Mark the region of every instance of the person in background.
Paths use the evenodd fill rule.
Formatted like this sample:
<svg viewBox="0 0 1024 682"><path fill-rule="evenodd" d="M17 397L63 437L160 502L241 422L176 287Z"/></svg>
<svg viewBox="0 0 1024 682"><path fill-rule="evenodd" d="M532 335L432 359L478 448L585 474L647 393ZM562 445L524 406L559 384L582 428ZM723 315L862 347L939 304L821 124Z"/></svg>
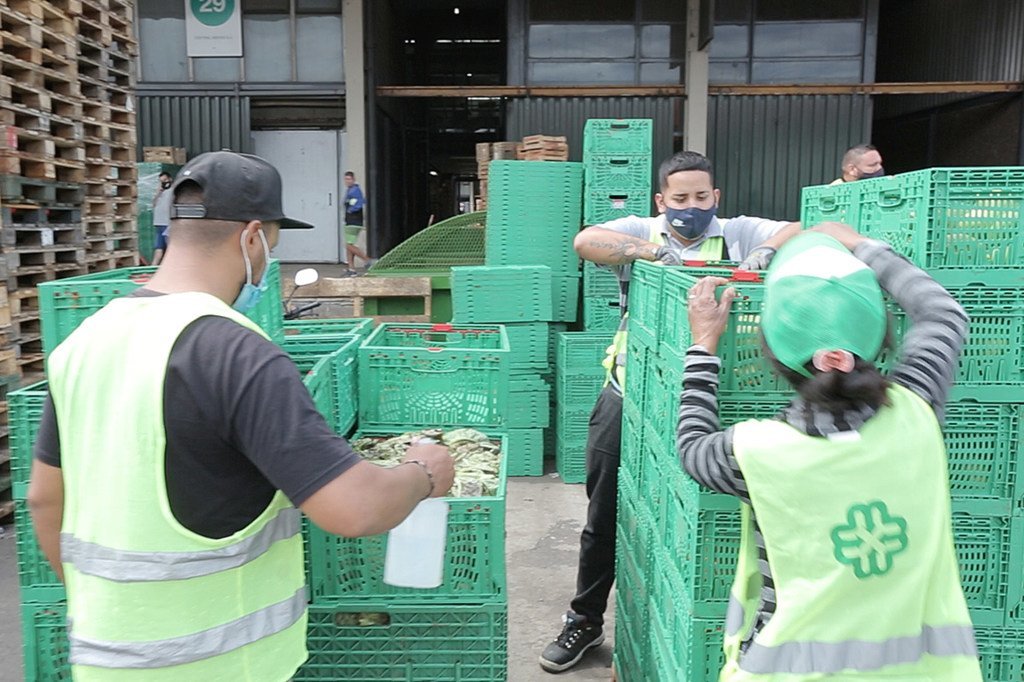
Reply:
<svg viewBox="0 0 1024 682"><path fill-rule="evenodd" d="M358 240L364 224L364 217L365 197L360 187L355 180L355 174L351 171L347 171L344 175L344 180L346 187L346 192L344 198L345 218L344 232L347 260L348 272L350 276L358 274L354 268L356 257L362 259L365 265L370 266L375 260L368 257L366 253L358 247Z"/></svg>
<svg viewBox="0 0 1024 682"><path fill-rule="evenodd" d="M379 534L397 526L423 498L444 496L454 480L453 460L443 445L410 446L400 465L388 470L363 460L344 439L335 435L316 408L292 360L244 315L260 300L271 254L281 229L310 227L283 215L280 176L273 166L256 156L220 151L200 155L184 166L172 188L171 231L175 245L145 287L113 301L83 323L48 357L49 390L35 446L28 501L39 544L67 589L69 656L74 680L243 680L279 682L290 679L306 658L306 593L300 511L325 531L351 537Z"/></svg>
<svg viewBox="0 0 1024 682"><path fill-rule="evenodd" d="M749 217L720 218L716 215L721 193L715 186L712 165L703 154L683 150L663 162L659 170L659 192L655 197L659 214L654 217L629 216L586 228L575 237L574 247L580 257L614 270L620 282L620 305L624 316L604 364L608 378L590 417L586 455L588 507L586 524L581 536L576 592L560 634L542 652L539 665L548 672L561 672L577 664L588 650L604 642L603 619L615 575L614 568L618 478L627 342L627 290L633 262L643 260L677 266L684 260L718 261L730 259L742 262L741 268L765 269L777 249L800 230L800 224Z"/></svg>
<svg viewBox="0 0 1024 682"><path fill-rule="evenodd" d="M836 185L854 181L885 176L882 164L882 157L875 146L868 144L859 144L847 150L842 158L841 176L829 184Z"/></svg>
<svg viewBox="0 0 1024 682"><path fill-rule="evenodd" d="M154 246L153 257L151 265L158 266L162 260L167 248L167 231L170 221L170 215L171 193L167 191L171 187L172 179L170 174L165 171L159 174L159 185L153 203Z"/></svg>
<svg viewBox="0 0 1024 682"><path fill-rule="evenodd" d="M798 393L773 419L751 419L720 430L717 399L721 362L716 349L727 324L735 289L725 289L716 301L715 289L728 283L722 278L702 278L689 293L688 311L694 344L686 352L676 443L682 467L700 485L741 499L741 546L725 624L725 661L721 681L827 680L981 682L973 629L961 586L953 538L946 450L940 425L969 322L963 308L932 278L881 242L867 239L845 224L825 223L797 237L780 250L767 272L760 323L767 361ZM892 372L884 376L874 364L889 334L883 289L891 295L912 320Z"/></svg>

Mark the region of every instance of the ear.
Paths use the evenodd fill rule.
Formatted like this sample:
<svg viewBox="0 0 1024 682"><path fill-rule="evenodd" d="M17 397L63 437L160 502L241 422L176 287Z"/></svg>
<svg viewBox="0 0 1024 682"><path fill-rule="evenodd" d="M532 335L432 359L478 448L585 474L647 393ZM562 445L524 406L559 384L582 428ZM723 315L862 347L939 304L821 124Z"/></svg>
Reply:
<svg viewBox="0 0 1024 682"><path fill-rule="evenodd" d="M667 208L665 204L663 194L659 192L654 195L655 204L658 210L658 214L663 214L666 212Z"/></svg>
<svg viewBox="0 0 1024 682"><path fill-rule="evenodd" d="M261 228L262 230L262 222L258 220L253 220L245 224L242 231L245 236L245 242L250 245L259 245L261 249L262 247L258 233Z"/></svg>
<svg viewBox="0 0 1024 682"><path fill-rule="evenodd" d="M715 188L713 191L714 198L714 202L716 209L720 204L721 194L720 189Z"/></svg>

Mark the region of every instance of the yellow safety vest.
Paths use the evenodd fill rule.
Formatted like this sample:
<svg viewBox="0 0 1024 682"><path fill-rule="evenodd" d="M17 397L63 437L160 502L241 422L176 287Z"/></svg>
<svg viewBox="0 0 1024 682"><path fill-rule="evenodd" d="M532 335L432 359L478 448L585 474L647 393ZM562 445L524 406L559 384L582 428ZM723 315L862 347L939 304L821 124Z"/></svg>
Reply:
<svg viewBox="0 0 1024 682"><path fill-rule="evenodd" d="M165 446L163 388L170 351L182 331L199 316L223 316L264 335L258 326L214 297L200 292L117 299L85 321L50 357L48 372L61 440L65 501L60 547L68 598L70 660L75 681L288 680L305 659L306 595L299 513L279 491L251 525L226 538L210 539L181 526L171 512L164 475Z"/></svg>
<svg viewBox="0 0 1024 682"><path fill-rule="evenodd" d="M911 391L895 384L888 392L889 402L857 432L828 439L811 437L778 420L750 420L734 426L733 450L745 480L767 553L776 595L776 611L741 652L742 643L751 638L763 583L753 536L750 507L743 505L741 549L726 622L726 664L719 679L723 682L799 682L809 680L887 680L911 682L981 682L974 635L959 577L952 532L946 453L939 424L931 407Z"/></svg>
<svg viewBox="0 0 1024 682"><path fill-rule="evenodd" d="M624 310L617 332L606 352L606 358L601 362L606 371L605 386L612 382L617 386L620 392L624 392L625 384L626 357L628 334L628 310ZM704 260L711 261L723 260L726 252L724 237L716 236L707 238L701 243L699 253ZM651 222L648 239L651 243L661 246L664 242L659 227L659 222Z"/></svg>

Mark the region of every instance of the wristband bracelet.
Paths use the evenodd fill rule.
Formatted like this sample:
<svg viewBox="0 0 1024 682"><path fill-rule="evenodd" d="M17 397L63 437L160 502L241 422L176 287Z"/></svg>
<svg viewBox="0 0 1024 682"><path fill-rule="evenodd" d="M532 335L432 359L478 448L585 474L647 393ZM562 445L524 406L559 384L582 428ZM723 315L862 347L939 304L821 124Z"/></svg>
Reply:
<svg viewBox="0 0 1024 682"><path fill-rule="evenodd" d="M432 473L427 466L422 460L414 459L404 461L403 464L414 464L420 467L426 475L430 486L429 492L425 495L424 499L430 498L435 489L435 482Z"/></svg>

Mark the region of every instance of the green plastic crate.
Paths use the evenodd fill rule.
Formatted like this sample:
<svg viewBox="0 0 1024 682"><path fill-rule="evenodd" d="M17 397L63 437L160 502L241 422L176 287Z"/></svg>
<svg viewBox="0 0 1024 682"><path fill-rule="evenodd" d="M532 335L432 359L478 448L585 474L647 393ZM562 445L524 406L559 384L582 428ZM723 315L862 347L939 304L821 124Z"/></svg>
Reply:
<svg viewBox="0 0 1024 682"><path fill-rule="evenodd" d="M925 269L955 268L1024 268L1024 167L1008 168L939 168L908 173L857 183L859 210L855 223L862 234L889 242L914 263Z"/></svg>
<svg viewBox="0 0 1024 682"><path fill-rule="evenodd" d="M1008 616L1020 602L1024 586L1024 516L980 515L954 500L953 506L952 524L962 586L974 623L981 625L1003 625L1007 623Z"/></svg>
<svg viewBox="0 0 1024 682"><path fill-rule="evenodd" d="M48 603L61 601L66 597L64 586L53 571L38 544L26 502L15 499L14 528L18 562L18 575L22 602Z"/></svg>
<svg viewBox="0 0 1024 682"><path fill-rule="evenodd" d="M454 426L499 427L504 425L508 407L509 367L509 346L506 333L501 325L435 325L386 323L379 326L363 343L359 350L359 422L361 428L402 428L418 425L429 427Z"/></svg>
<svg viewBox="0 0 1024 682"><path fill-rule="evenodd" d="M373 330L373 318L314 318L311 319L283 320L283 333L285 337L327 334L352 334L365 338Z"/></svg>
<svg viewBox="0 0 1024 682"><path fill-rule="evenodd" d="M630 399L626 398L623 403L623 416L621 438L620 469L620 476L639 478L642 472L644 457L644 445L645 431L640 411Z"/></svg>
<svg viewBox="0 0 1024 682"><path fill-rule="evenodd" d="M74 331L82 321L101 309L113 299L127 295L146 284L156 269L152 267L134 267L66 278L42 283L38 286L43 350L46 356ZM261 327L273 340L278 341L283 337L280 268L279 260L272 259L266 275L267 289L257 306L247 316Z"/></svg>
<svg viewBox="0 0 1024 682"><path fill-rule="evenodd" d="M631 154L650 156L653 152L653 119L588 119L584 127L584 159L589 160L595 155L608 155Z"/></svg>
<svg viewBox="0 0 1024 682"><path fill-rule="evenodd" d="M857 201L860 182L845 182L838 185L807 186L801 189L801 224L806 229L824 222L839 222L856 224L856 219L853 211L857 210Z"/></svg>
<svg viewBox="0 0 1024 682"><path fill-rule="evenodd" d="M550 386L538 374L513 374L510 378L507 424L510 429L526 428L530 429L545 428L549 425L550 409Z"/></svg>
<svg viewBox="0 0 1024 682"><path fill-rule="evenodd" d="M642 189L649 190L652 186L652 159L649 154L636 153L632 154L590 154L584 160L584 180L586 192L598 190L611 191Z"/></svg>
<svg viewBox="0 0 1024 682"><path fill-rule="evenodd" d="M1024 628L975 627L975 634L984 682L1024 682Z"/></svg>
<svg viewBox="0 0 1024 682"><path fill-rule="evenodd" d="M586 297L609 298L618 298L620 291L619 282L614 272L604 267L600 267L590 261L584 261L582 270L583 288L582 295Z"/></svg>
<svg viewBox="0 0 1024 682"><path fill-rule="evenodd" d="M12 477L12 492L14 499L26 499L27 489L32 462L32 453L48 391L47 381L41 381L12 392L7 395L8 407L9 448L11 457L10 466Z"/></svg>
<svg viewBox="0 0 1024 682"><path fill-rule="evenodd" d="M631 266L628 307L629 317L628 329L630 338L634 338L643 346L657 352L662 325L661 312L664 295L663 284L666 267L638 261Z"/></svg>
<svg viewBox="0 0 1024 682"><path fill-rule="evenodd" d="M514 372L519 371L546 371L550 368L548 353L551 326L546 322L530 322L528 323L506 323L504 327L508 338L510 350L510 370Z"/></svg>
<svg viewBox="0 0 1024 682"><path fill-rule="evenodd" d="M633 215L645 217L650 215L652 210L652 195L650 187L637 189L611 191L607 190L588 191L584 198L583 222L587 225L593 225Z"/></svg>
<svg viewBox="0 0 1024 682"><path fill-rule="evenodd" d="M560 433L556 443L555 457L556 465L556 471L564 483L569 484L585 483L587 475L586 462L586 437L573 439L565 438Z"/></svg>
<svg viewBox="0 0 1024 682"><path fill-rule="evenodd" d="M551 269L545 266L478 266L452 268L452 291L454 319L460 322L477 323L532 322L553 320L553 298L551 294L553 279Z"/></svg>
<svg viewBox="0 0 1024 682"><path fill-rule="evenodd" d="M971 401L956 401L946 405L943 433L948 457L950 488L953 499L979 513L1008 515L1012 512L1019 513L1024 509L1024 482L1020 481L1021 468L1024 464L1024 404L978 403Z"/></svg>
<svg viewBox="0 0 1024 682"><path fill-rule="evenodd" d="M558 376L583 375L594 375L605 376L605 368L601 365L607 354L607 350L612 341L613 332L565 332L557 335L557 349L556 364Z"/></svg>
<svg viewBox="0 0 1024 682"><path fill-rule="evenodd" d="M43 604L31 603L23 603L21 607L24 678L25 682L71 682L72 678L69 660L69 646L66 630L66 605L62 603ZM8 667L9 672L14 672Z"/></svg>
<svg viewBox="0 0 1024 682"><path fill-rule="evenodd" d="M621 320L620 302L618 296L611 298L604 298L588 297L583 299L583 306L582 316L584 330L591 332L598 332L602 331L615 332L619 327Z"/></svg>
<svg viewBox="0 0 1024 682"><path fill-rule="evenodd" d="M685 595L679 592L682 588L675 573L655 571L652 582L650 647L653 663L648 679L675 680L682 682L717 682L721 670L725 663L723 644L724 636L724 618L696 618L687 611ZM659 552L663 563L671 560L663 552Z"/></svg>
<svg viewBox="0 0 1024 682"><path fill-rule="evenodd" d="M507 604L503 602L485 602L473 605L399 604L342 600L326 602L314 602L309 608L307 639L309 658L293 679L297 681L332 680L378 680L392 682L419 682L423 680L459 680L463 682L499 682L507 679L508 663L508 621Z"/></svg>
<svg viewBox="0 0 1024 682"><path fill-rule="evenodd" d="M527 429L508 429L508 476L543 476L544 444L544 428L529 428Z"/></svg>
<svg viewBox="0 0 1024 682"><path fill-rule="evenodd" d="M505 549L506 487L513 450L516 446L511 436L487 433L501 444L502 456L498 494L494 496L444 498L449 504L448 532L445 550L445 562L441 585L433 589L417 589L392 586L382 582L388 534L356 538L347 538L327 533L314 526L310 527L310 583L314 602L321 599L340 598L350 599L371 598L398 604L455 604L476 603L503 600L506 594ZM387 430L367 429L352 436L353 441L365 436L389 436L419 428L412 426L403 429Z"/></svg>
<svg viewBox="0 0 1024 682"><path fill-rule="evenodd" d="M581 279L577 272L572 274L552 276L552 316L554 320L569 323L575 323L578 317L578 305Z"/></svg>

